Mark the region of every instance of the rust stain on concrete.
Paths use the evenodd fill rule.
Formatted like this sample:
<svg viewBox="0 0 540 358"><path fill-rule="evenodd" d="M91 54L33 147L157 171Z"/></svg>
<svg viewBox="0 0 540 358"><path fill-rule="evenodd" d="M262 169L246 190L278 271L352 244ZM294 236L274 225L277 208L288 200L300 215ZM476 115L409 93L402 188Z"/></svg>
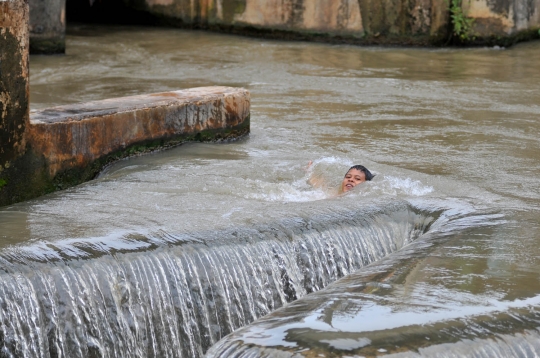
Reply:
<svg viewBox="0 0 540 358"><path fill-rule="evenodd" d="M161 5L170 5L174 4L174 0L147 0L147 4L150 6Z"/></svg>
<svg viewBox="0 0 540 358"><path fill-rule="evenodd" d="M507 34L511 34L515 28L513 8L510 6L509 1L505 1L507 6L503 6L503 3L498 6L490 5L488 0L472 0L469 2L465 1L463 4L463 8L466 15L475 19L474 30L477 34L483 36ZM500 3L500 1L495 3Z"/></svg>
<svg viewBox="0 0 540 358"><path fill-rule="evenodd" d="M235 14L233 20L236 23L240 23L265 27L290 28L336 32L357 32L361 33L363 31L358 0L342 0L336 1L314 0L310 1L294 0L245 0L245 11Z"/></svg>
<svg viewBox="0 0 540 358"><path fill-rule="evenodd" d="M306 2L303 18L303 27L307 29L334 31L359 32L363 32L362 22L361 17L359 4L357 0L349 0L331 1L315 0Z"/></svg>
<svg viewBox="0 0 540 358"><path fill-rule="evenodd" d="M200 0L143 0L151 13L168 18L174 22L177 18L181 23L230 31L274 37L307 39L347 41L353 43L408 44L441 44L446 42L450 33L449 0ZM462 2L465 13L476 21L473 31L478 38L487 38L495 36L500 38L513 36L519 32L537 29L540 23L540 0L519 1L515 0L467 0Z"/></svg>
<svg viewBox="0 0 540 358"><path fill-rule="evenodd" d="M47 158L49 174L52 177L63 171L76 167L84 167L104 156L124 149L134 144L157 140L164 140L208 130L222 130L234 128L249 118L250 96L248 90L225 87L206 87L179 91L112 99L51 108L32 113L29 129L29 143L33 150Z"/></svg>
<svg viewBox="0 0 540 358"><path fill-rule="evenodd" d="M292 4L290 0L281 1L283 0L247 0L245 10L244 12L235 16L234 21L252 25L269 26L283 26L291 22L292 10Z"/></svg>
<svg viewBox="0 0 540 358"><path fill-rule="evenodd" d="M28 121L28 100L29 96L28 75L28 2L23 0L0 2L0 125L0 172L10 167L10 163L23 154L25 149L25 132Z"/></svg>

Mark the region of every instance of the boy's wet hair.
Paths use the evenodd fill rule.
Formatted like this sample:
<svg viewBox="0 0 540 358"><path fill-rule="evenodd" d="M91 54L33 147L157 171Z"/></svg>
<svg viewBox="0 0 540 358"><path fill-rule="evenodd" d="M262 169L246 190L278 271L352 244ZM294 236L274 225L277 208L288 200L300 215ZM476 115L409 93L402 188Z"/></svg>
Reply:
<svg viewBox="0 0 540 358"><path fill-rule="evenodd" d="M354 169L358 170L364 173L365 175L366 181L371 181L375 175L370 172L367 168L362 165L353 165L347 172L347 174L350 170Z"/></svg>

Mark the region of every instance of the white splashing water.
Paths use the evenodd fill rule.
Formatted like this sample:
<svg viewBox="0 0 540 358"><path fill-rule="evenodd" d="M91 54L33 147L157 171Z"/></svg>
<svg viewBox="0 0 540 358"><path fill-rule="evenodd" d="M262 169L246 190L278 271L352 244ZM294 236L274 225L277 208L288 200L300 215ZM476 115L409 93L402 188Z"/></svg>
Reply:
<svg viewBox="0 0 540 358"><path fill-rule="evenodd" d="M134 357L198 357L225 335L280 307L293 300L323 288L332 282L399 249L424 233L435 218L431 214L418 210L403 202L392 202L375 208L338 212L333 211L307 218L292 218L255 227L177 235L161 231L153 234L124 236L109 240L99 238L94 240L78 239L37 243L33 245L4 249L0 253L0 336L2 356L47 357Z"/></svg>
<svg viewBox="0 0 540 358"><path fill-rule="evenodd" d="M306 202L326 199L338 196L339 189L343 175L343 169L352 166L353 162L348 159L333 157L325 157L314 161L307 169L303 177L297 180L289 182L267 182L260 180L249 180L247 186L253 189L244 194L244 198L268 201L297 202ZM376 198L382 196L399 197L403 198L424 196L434 192L434 188L419 181L410 178L389 175L373 172L375 176L373 180L359 185L345 195L353 195ZM308 182L311 177L319 177L324 184L320 187L313 187Z"/></svg>

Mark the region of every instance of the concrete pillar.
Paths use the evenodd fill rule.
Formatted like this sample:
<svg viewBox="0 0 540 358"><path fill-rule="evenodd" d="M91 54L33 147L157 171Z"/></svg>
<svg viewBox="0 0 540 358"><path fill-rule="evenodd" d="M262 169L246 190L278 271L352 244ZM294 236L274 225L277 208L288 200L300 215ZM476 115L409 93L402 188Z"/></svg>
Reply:
<svg viewBox="0 0 540 358"><path fill-rule="evenodd" d="M65 53L65 12L66 0L29 0L30 14L30 23L29 27L30 33L30 52L33 54L50 54Z"/></svg>
<svg viewBox="0 0 540 358"><path fill-rule="evenodd" d="M25 131L29 123L29 108L28 61L28 20L29 16L28 5L28 0L9 0L0 2L0 198L13 179L13 162L24 154L26 146L25 141Z"/></svg>

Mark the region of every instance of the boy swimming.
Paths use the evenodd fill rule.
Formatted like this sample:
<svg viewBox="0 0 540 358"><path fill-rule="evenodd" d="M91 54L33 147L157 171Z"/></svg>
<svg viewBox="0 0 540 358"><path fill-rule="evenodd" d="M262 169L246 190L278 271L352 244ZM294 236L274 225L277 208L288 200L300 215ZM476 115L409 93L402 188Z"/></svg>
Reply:
<svg viewBox="0 0 540 358"><path fill-rule="evenodd" d="M347 171L345 175L339 188L337 188L337 195L339 195L349 191L357 185L362 183L366 181L371 181L374 176L365 166L359 165L354 165ZM322 188L327 187L326 182L321 176L312 176L307 180L312 186L318 188ZM310 168L313 163L314 162L310 161L307 166L306 170Z"/></svg>

